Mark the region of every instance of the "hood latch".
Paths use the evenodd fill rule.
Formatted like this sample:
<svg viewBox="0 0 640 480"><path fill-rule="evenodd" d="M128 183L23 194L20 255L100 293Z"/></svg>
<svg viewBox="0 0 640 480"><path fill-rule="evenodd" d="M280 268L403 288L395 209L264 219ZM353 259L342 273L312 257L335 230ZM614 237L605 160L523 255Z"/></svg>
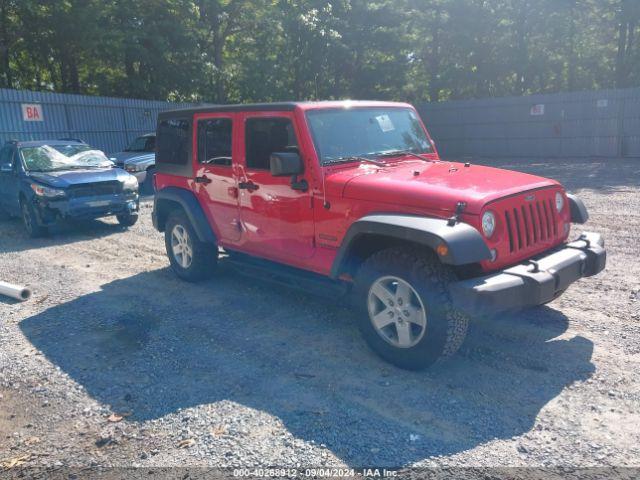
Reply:
<svg viewBox="0 0 640 480"><path fill-rule="evenodd" d="M459 221L459 217L463 212L467 205L467 203L461 201L456 204L455 214L451 217L448 219L447 224L449 226L455 226Z"/></svg>

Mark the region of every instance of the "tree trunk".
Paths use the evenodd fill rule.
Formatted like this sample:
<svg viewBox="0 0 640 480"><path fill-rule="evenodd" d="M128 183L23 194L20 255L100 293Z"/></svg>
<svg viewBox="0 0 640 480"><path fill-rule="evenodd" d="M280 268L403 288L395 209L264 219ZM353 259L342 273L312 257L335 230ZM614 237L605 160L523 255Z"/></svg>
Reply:
<svg viewBox="0 0 640 480"><path fill-rule="evenodd" d="M571 0L569 16L570 14L570 22L569 41L568 58L567 87L569 91L574 91L576 88L576 69L575 46L576 26L575 15L576 11L575 6L575 0Z"/></svg>
<svg viewBox="0 0 640 480"><path fill-rule="evenodd" d="M10 66L10 57L11 53L10 48L10 42L8 34L8 21L7 2L3 1L0 5L0 33L1 37L0 50L2 57L3 77L4 77L2 85L7 88L13 88L13 77Z"/></svg>
<svg viewBox="0 0 640 480"><path fill-rule="evenodd" d="M440 43L440 35L442 12L442 7L438 4L435 11L435 18L433 36L433 43L428 63L430 72L429 93L429 98L430 102L438 102L440 90L441 89L439 75L440 63L440 52L441 48Z"/></svg>
<svg viewBox="0 0 640 480"><path fill-rule="evenodd" d="M523 0L516 21L516 45L517 57L515 61L517 65L516 72L516 81L514 89L514 93L517 95L523 95L526 90L528 63L528 39L526 30L528 9L529 9L528 0Z"/></svg>
<svg viewBox="0 0 640 480"><path fill-rule="evenodd" d="M77 61L73 58L71 58L68 63L69 83L70 88L72 93L80 93L81 91L79 75Z"/></svg>
<svg viewBox="0 0 640 480"><path fill-rule="evenodd" d="M623 1L619 13L618 36L618 43L616 61L616 87L621 88L624 86L626 78L625 52L627 43L627 37L628 23L625 17L625 13L624 0Z"/></svg>
<svg viewBox="0 0 640 480"><path fill-rule="evenodd" d="M226 100L224 80L224 62L223 55L224 39L220 36L219 25L215 27L219 30L214 32L213 45L214 66L216 70L215 75L215 87L216 103L225 103Z"/></svg>

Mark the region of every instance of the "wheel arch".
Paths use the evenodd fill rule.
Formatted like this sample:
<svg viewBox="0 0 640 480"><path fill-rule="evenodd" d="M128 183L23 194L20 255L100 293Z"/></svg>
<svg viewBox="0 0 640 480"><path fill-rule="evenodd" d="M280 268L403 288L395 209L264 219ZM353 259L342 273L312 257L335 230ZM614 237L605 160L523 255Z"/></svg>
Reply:
<svg viewBox="0 0 640 480"><path fill-rule="evenodd" d="M184 211L192 225L200 241L208 243L216 243L216 235L195 195L191 191L177 187L168 187L156 192L154 199L154 207L152 215L154 227L160 232L164 232L166 222L171 211L175 209L180 209Z"/></svg>
<svg viewBox="0 0 640 480"><path fill-rule="evenodd" d="M362 261L379 250L399 245L416 246L433 250L442 263L454 266L471 265L490 258L491 254L481 234L473 227L465 223L449 224L448 220L407 215L389 214L374 214L363 217L352 224L345 235L331 268L330 277L337 278L344 273L353 275ZM447 247L442 249L438 252L439 246Z"/></svg>

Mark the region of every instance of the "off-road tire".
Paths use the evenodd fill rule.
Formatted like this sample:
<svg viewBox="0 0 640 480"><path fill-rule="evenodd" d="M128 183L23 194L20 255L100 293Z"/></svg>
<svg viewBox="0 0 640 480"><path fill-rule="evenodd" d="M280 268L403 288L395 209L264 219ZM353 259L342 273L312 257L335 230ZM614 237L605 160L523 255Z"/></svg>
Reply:
<svg viewBox="0 0 640 480"><path fill-rule="evenodd" d="M567 289L562 289L555 293L552 299L544 303L543 305L546 305L554 301L560 297L565 293ZM534 306L536 307L532 307L532 308L536 308L539 306Z"/></svg>
<svg viewBox="0 0 640 480"><path fill-rule="evenodd" d="M155 189L154 178L156 171L155 167L149 167L147 171L144 182L140 186L140 193L144 195L152 195L155 193Z"/></svg>
<svg viewBox="0 0 640 480"><path fill-rule="evenodd" d="M140 216L136 213L128 213L126 214L121 214L116 216L116 218L120 225L124 226L125 227L129 227L134 226L137 222Z"/></svg>
<svg viewBox="0 0 640 480"><path fill-rule="evenodd" d="M165 226L165 247L173 270L177 276L186 281L191 282L198 282L209 278L213 275L217 263L218 253L217 245L200 241L186 214L181 210L172 210L168 217ZM171 239L172 233L176 225L181 225L187 232L192 244L192 261L188 268L182 267L176 258L172 250Z"/></svg>
<svg viewBox="0 0 640 480"><path fill-rule="evenodd" d="M439 360L454 354L463 343L468 327L468 317L454 308L449 292L448 285L457 279L450 268L442 264L432 252L399 248L390 248L375 253L363 262L358 271L355 278L354 300L359 311L358 322L361 333L370 347L385 360L401 368L409 370L418 370L425 369ZM367 305L370 288L377 279L389 275L397 277L409 283L424 304L427 316L425 334L415 346L405 348L393 346L381 337L370 319Z"/></svg>
<svg viewBox="0 0 640 480"><path fill-rule="evenodd" d="M24 227L29 237L34 238L39 238L48 235L48 228L41 226L37 224L37 215L34 209L25 199L20 202L21 210L21 216Z"/></svg>

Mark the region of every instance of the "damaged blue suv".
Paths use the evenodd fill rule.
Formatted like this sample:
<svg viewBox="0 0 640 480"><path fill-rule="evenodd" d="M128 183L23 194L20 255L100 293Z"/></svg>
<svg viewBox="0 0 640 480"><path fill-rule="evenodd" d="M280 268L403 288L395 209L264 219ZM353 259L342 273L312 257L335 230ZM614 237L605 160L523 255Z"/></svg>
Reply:
<svg viewBox="0 0 640 480"><path fill-rule="evenodd" d="M132 226L137 222L139 207L138 182L135 177L118 168L101 152L80 141L59 140L55 141L11 141L6 143L0 151L0 209L11 216L20 216L29 235L35 237L46 235L49 227L64 219L92 219L115 215L119 223L125 226Z"/></svg>

